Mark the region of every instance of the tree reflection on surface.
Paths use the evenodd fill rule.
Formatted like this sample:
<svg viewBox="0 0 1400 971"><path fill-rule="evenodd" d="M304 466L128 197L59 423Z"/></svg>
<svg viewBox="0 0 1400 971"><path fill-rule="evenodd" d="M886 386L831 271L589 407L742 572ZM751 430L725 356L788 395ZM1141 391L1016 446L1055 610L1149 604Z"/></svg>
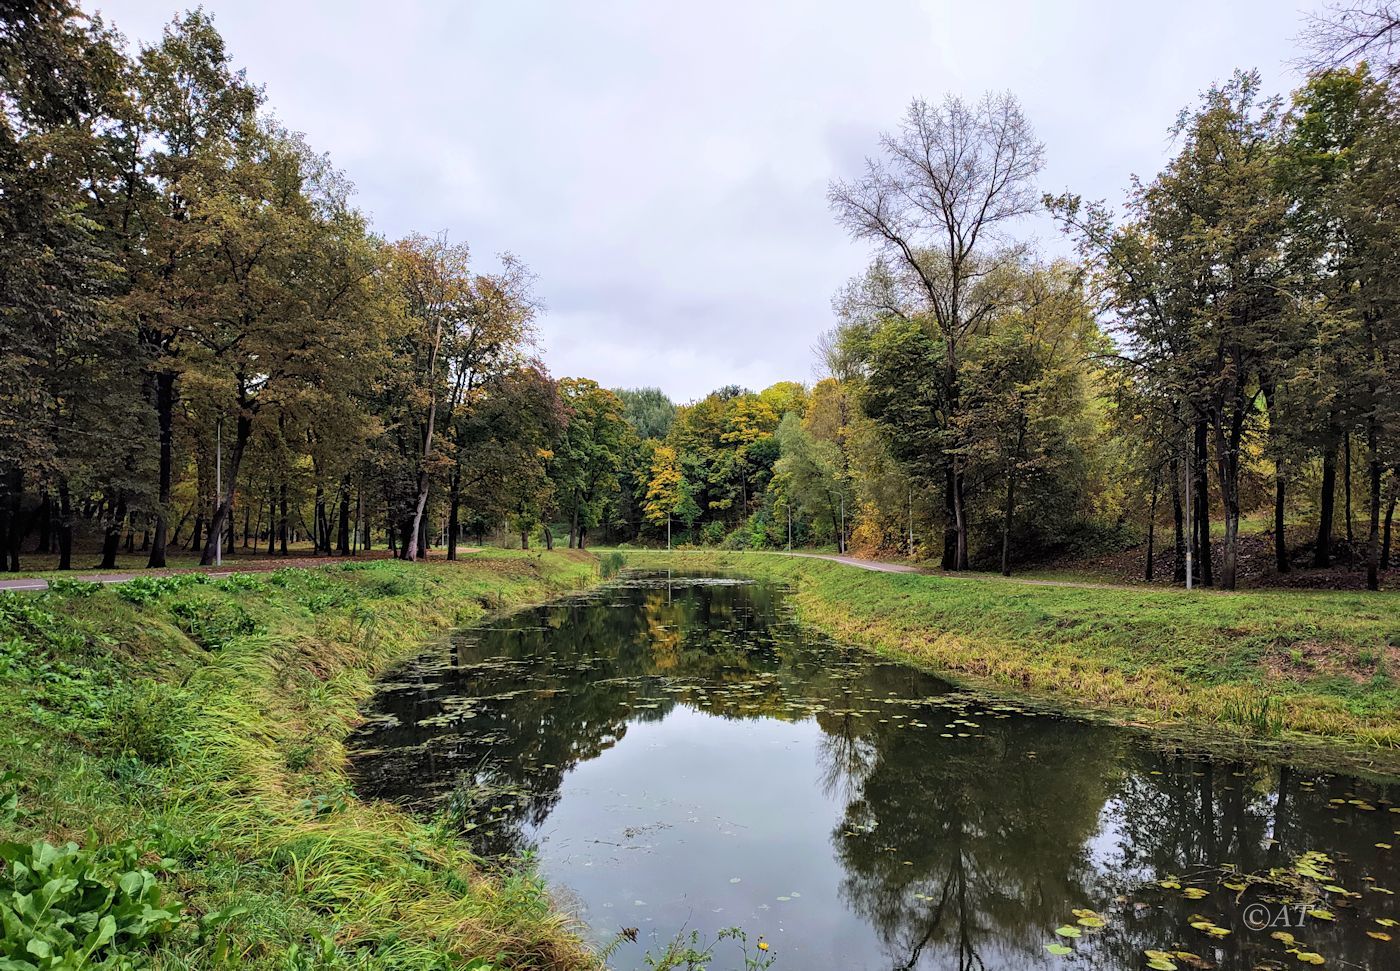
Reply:
<svg viewBox="0 0 1400 971"><path fill-rule="evenodd" d="M1287 866L1303 851L1324 850L1336 860L1338 885L1360 895L1327 900L1336 920L1311 919L1295 935L1333 964L1380 970L1400 966L1398 945L1369 936L1395 915L1396 864L1384 844L1400 826L1385 787L1273 765L1209 761L1161 752L1128 733L969 696L925 673L830 641L793 623L781 589L755 584L661 576L637 578L459 634L448 649L430 652L386 681L351 748L361 791L427 812L446 811L480 853L512 855L536 849L545 877L571 891L577 908L602 939L627 922L645 926L659 940L683 926L709 932L738 922L773 941L782 968L1040 968L1064 964L1045 949L1078 907L1102 913L1107 927L1085 930L1072 949L1093 967L1144 967L1144 949L1186 951L1222 968L1299 964L1280 942L1241 923L1241 905L1213 874L1198 881L1211 892L1195 901L1153 883L1232 863L1245 873ZM1213 940L1188 925L1198 915L1232 932ZM640 963L643 944L614 961Z"/></svg>

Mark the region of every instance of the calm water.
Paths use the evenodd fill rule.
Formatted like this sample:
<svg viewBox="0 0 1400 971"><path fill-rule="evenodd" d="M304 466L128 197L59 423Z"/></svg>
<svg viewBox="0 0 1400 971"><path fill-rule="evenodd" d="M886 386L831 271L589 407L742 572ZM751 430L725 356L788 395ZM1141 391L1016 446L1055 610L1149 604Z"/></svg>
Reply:
<svg viewBox="0 0 1400 971"><path fill-rule="evenodd" d="M1138 736L968 695L925 673L842 646L794 623L781 589L731 580L643 575L462 633L385 681L352 748L361 793L448 816L483 855L532 851L563 905L579 914L602 942L626 927L640 928L639 940L618 950L612 965L630 969L682 927L707 934L736 924L771 943L777 970L1144 968L1146 948L1167 951L1175 967L1304 968L1296 953L1321 955L1328 967L1400 969L1400 910L1388 890L1400 891L1400 816L1392 802L1400 789L1277 765L1213 761L1159 751ZM1327 853L1306 878L1294 869L1298 856ZM1270 902L1303 896L1314 915ZM713 967L740 966L731 949ZM1264 880L1273 868L1289 886Z"/></svg>

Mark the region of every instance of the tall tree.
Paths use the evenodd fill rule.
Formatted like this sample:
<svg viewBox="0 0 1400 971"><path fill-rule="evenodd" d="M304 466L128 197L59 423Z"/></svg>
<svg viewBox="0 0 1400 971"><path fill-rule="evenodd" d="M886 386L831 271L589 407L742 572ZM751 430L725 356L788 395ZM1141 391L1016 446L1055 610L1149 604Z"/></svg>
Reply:
<svg viewBox="0 0 1400 971"><path fill-rule="evenodd" d="M899 130L881 137L881 157L868 162L867 173L859 180L833 182L828 197L839 221L854 237L873 241L917 298L918 315L942 344L940 383L946 422L951 426L961 407L958 375L964 341L996 307L995 292L984 285L997 266L1014 260L1015 247L1001 246L1012 223L1038 208L1035 180L1043 164L1044 151L1013 95L987 95L974 105L950 96L937 106L916 98ZM964 464L958 441L950 439L941 445L945 458L945 568L965 569L968 558L967 516L964 501Z"/></svg>

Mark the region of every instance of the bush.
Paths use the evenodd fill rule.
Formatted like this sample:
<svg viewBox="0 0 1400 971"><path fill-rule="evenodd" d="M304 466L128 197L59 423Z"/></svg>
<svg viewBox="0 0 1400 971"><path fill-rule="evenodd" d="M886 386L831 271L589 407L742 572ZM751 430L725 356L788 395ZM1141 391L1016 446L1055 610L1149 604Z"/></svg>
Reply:
<svg viewBox="0 0 1400 971"><path fill-rule="evenodd" d="M88 597L102 588L101 583L65 578L55 578L48 581L48 592L61 596L78 597Z"/></svg>
<svg viewBox="0 0 1400 971"><path fill-rule="evenodd" d="M701 527L700 538L702 544L708 546L720 545L726 538L726 527L724 523L719 521L712 521Z"/></svg>
<svg viewBox="0 0 1400 971"><path fill-rule="evenodd" d="M107 701L107 714L102 734L107 748L118 755L128 755L154 765L168 764L178 752L173 728L185 723L184 700L178 689L151 681L139 681L120 687Z"/></svg>
<svg viewBox="0 0 1400 971"><path fill-rule="evenodd" d="M170 607L170 612L179 627L200 645L211 651L221 650L235 638L257 632L257 625L242 606L236 602L207 600L196 597L174 602Z"/></svg>
<svg viewBox="0 0 1400 971"><path fill-rule="evenodd" d="M138 852L128 843L99 854L70 843L59 848L42 841L31 844L0 843L0 966L12 971L64 971L68 969L129 969L139 966L144 951L181 921L180 905L164 902L155 874L135 867Z"/></svg>
<svg viewBox="0 0 1400 971"><path fill-rule="evenodd" d="M730 550L744 550L750 548L752 539L750 531L743 528L739 528L730 533L719 545L721 549Z"/></svg>
<svg viewBox="0 0 1400 971"><path fill-rule="evenodd" d="M116 585L118 596L134 604L143 605L159 599L166 595L192 586L209 582L208 576L202 573L184 573L164 576L140 577Z"/></svg>

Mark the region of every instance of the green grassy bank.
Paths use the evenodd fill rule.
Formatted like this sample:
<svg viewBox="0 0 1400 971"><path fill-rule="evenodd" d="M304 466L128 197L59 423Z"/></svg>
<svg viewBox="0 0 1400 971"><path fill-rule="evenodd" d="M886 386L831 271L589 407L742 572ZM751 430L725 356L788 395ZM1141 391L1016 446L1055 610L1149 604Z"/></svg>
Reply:
<svg viewBox="0 0 1400 971"><path fill-rule="evenodd" d="M872 572L824 560L756 553L623 551L628 566L730 571L792 584L800 618L841 639L914 661L962 682L1107 714L1121 722L1215 733L1219 742L1245 738L1304 746L1324 744L1356 766L1392 774L1400 770L1400 595L1285 591L1212 592L1036 585L981 576L966 578Z"/></svg>
<svg viewBox="0 0 1400 971"><path fill-rule="evenodd" d="M143 579L116 587L65 584L51 594L0 594L0 834L6 874L0 881L1 966L17 968L127 967L125 959L156 968L394 969L581 968L594 965L530 874L487 875L450 832L351 796L342 743L375 674L415 650L433 633L476 620L489 609L540 600L594 581L598 563L589 555L491 552L450 564L361 563L209 580L188 576Z"/></svg>

